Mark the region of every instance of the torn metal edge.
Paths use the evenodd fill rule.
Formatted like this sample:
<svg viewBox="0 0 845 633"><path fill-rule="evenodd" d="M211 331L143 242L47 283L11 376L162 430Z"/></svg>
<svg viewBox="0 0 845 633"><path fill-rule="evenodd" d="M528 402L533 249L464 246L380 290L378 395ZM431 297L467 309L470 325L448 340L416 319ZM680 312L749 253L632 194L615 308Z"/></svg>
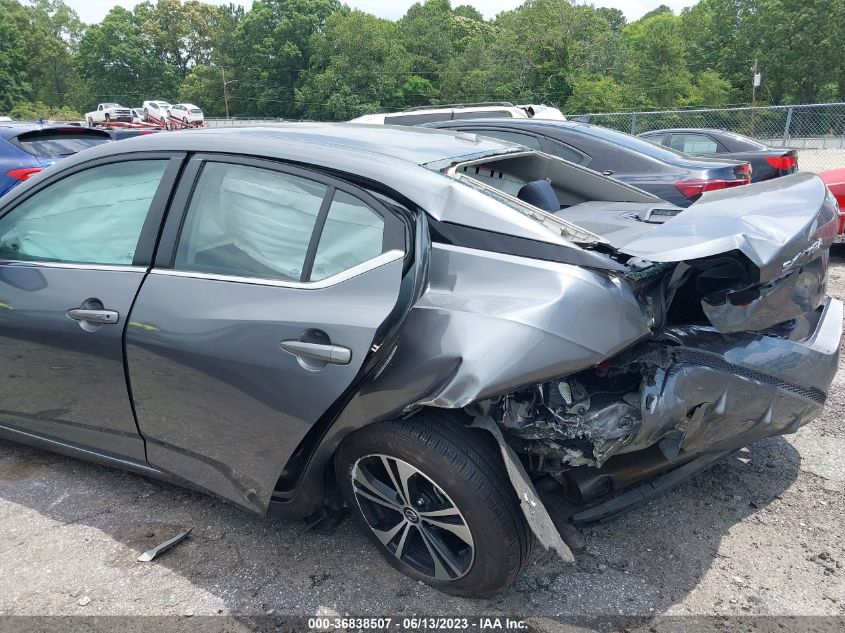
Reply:
<svg viewBox="0 0 845 633"><path fill-rule="evenodd" d="M518 457L513 450L506 442L501 431L494 421L488 416L477 416L470 426L486 430L495 437L499 445L504 463L513 487L519 499L521 509L530 528L542 546L548 550L554 550L563 561L571 563L575 560L572 552L562 539L549 514Z"/></svg>
<svg viewBox="0 0 845 633"><path fill-rule="evenodd" d="M151 561L159 555L162 554L186 538L191 532L193 528L190 528L185 531L151 549L144 552L136 559L140 562L147 562Z"/></svg>

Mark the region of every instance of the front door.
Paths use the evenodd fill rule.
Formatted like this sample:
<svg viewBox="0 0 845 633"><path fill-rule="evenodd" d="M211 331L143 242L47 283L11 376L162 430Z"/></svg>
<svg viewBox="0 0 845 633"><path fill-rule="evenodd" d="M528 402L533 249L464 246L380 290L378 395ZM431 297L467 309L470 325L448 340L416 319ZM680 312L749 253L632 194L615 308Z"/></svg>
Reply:
<svg viewBox="0 0 845 633"><path fill-rule="evenodd" d="M107 163L79 170L45 186L20 201L16 197L0 216L0 423L8 432L28 434L143 462L145 450L133 416L124 369L122 335L130 309L146 271L159 225L167 192L163 177L168 170L168 157Z"/></svg>
<svg viewBox="0 0 845 633"><path fill-rule="evenodd" d="M402 221L365 192L316 173L248 159L194 158L174 200L191 197L169 261L155 267L143 285L131 314L126 340L129 375L140 430L146 439L149 464L180 476L254 511L264 512L282 468L308 430L336 402L355 379L379 329L397 304L405 257L405 227ZM180 219L171 211L162 239L163 250Z"/></svg>

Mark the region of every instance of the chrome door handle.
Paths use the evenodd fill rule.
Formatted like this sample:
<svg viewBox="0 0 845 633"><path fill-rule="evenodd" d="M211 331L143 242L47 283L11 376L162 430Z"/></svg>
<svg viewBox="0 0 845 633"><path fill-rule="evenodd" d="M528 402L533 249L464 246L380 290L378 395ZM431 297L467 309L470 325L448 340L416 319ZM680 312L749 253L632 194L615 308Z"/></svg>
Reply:
<svg viewBox="0 0 845 633"><path fill-rule="evenodd" d="M119 319L119 315L116 311L101 309L92 309L79 308L68 310L66 314L70 318L79 321L100 324L116 324Z"/></svg>
<svg viewBox="0 0 845 633"><path fill-rule="evenodd" d="M352 353L350 349L339 345L314 343L297 340L285 340L280 343L280 347L284 350L298 357L308 359L329 363L343 365L350 364Z"/></svg>

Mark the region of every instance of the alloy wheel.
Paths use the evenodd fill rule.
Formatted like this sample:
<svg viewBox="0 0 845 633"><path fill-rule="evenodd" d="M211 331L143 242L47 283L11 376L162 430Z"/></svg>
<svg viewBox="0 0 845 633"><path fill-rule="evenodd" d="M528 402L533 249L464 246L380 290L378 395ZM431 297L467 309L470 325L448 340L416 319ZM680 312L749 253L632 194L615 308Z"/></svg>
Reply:
<svg viewBox="0 0 845 633"><path fill-rule="evenodd" d="M393 556L416 571L437 581L453 581L465 575L471 568L474 558L474 544L471 532L463 516L451 498L429 477L417 468L400 459L380 454L371 454L358 459L352 467L352 489L362 514L373 533Z"/></svg>

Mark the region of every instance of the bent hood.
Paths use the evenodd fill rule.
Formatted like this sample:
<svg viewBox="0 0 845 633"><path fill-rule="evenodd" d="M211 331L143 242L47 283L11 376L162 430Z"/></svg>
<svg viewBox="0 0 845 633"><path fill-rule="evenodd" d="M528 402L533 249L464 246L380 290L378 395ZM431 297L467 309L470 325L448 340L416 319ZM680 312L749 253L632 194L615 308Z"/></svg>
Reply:
<svg viewBox="0 0 845 633"><path fill-rule="evenodd" d="M702 259L737 251L745 255L760 271L760 282L776 280L787 271L813 260L833 243L838 229L838 219L833 201L821 179L811 173L801 173L756 184L705 194L699 201L677 216L618 248L622 253L656 262L681 262Z"/></svg>
<svg viewBox="0 0 845 633"><path fill-rule="evenodd" d="M629 263L633 268L659 264L675 264L672 286L689 280L708 320L722 333L761 330L816 310L824 299L829 250L838 232L838 215L835 203L821 179L812 174L797 174L761 183L707 194L689 208L673 215L670 209L634 209L615 204L577 208L561 212L569 221L605 237L618 252L636 258Z"/></svg>

